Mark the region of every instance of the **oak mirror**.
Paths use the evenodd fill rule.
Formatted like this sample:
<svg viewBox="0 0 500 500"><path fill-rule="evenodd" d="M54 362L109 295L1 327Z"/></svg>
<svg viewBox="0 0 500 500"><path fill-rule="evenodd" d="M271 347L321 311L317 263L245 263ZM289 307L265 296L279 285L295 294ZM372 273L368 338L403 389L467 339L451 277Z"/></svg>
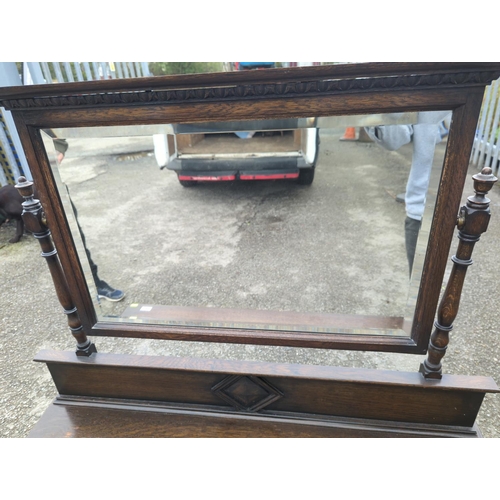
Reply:
<svg viewBox="0 0 500 500"><path fill-rule="evenodd" d="M405 204L405 195L414 158L413 127L417 124L419 113L336 117L211 124L52 129L44 140L76 248L99 322L184 326L237 328L284 331L410 336L437 190L443 163L450 112L438 112L433 123L416 129L428 134L425 165L416 164L427 184L420 199ZM353 141L344 136L354 124L362 127ZM123 292L126 296L106 292L106 284Z"/></svg>
<svg viewBox="0 0 500 500"><path fill-rule="evenodd" d="M26 142L31 143L34 178L51 196L43 200L56 246L83 324L90 335L99 335L422 353L427 349L462 193L451 186L463 186L481 95L455 81L435 76L436 68L422 66L420 80L399 64L397 76L386 69L377 75L377 64L263 71L249 73L137 79L126 89L114 88L111 81L97 85L94 94L75 83L73 96L39 97L34 110L24 111ZM106 288L118 290L118 295L107 295Z"/></svg>

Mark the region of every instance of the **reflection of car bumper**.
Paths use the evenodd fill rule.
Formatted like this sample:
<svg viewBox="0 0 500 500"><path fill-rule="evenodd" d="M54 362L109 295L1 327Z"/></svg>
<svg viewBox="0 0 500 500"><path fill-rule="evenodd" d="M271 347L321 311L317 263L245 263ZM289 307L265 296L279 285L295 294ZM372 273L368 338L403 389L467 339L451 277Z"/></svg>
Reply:
<svg viewBox="0 0 500 500"><path fill-rule="evenodd" d="M282 157L278 158L268 157L260 157L258 158L218 159L211 160L207 159L176 159L169 164L167 168L176 172L180 181L218 181L253 180L296 179L299 177L300 167L304 168L303 162L300 158L294 157Z"/></svg>
<svg viewBox="0 0 500 500"><path fill-rule="evenodd" d="M299 171L297 168L295 171L287 172L280 171L276 172L267 171L255 172L241 172L239 176L240 180L265 180L288 179L297 179L299 176Z"/></svg>
<svg viewBox="0 0 500 500"><path fill-rule="evenodd" d="M178 171L178 180L183 181L218 182L222 181L247 180L267 180L290 179L297 179L299 176L299 169L298 169L283 171L285 170L264 170L258 171L226 172L212 172L208 173L192 171Z"/></svg>
<svg viewBox="0 0 500 500"><path fill-rule="evenodd" d="M234 181L236 178L236 172L213 172L209 173L197 172L186 172L182 171L178 173L178 179L181 181L201 181L205 182L216 181Z"/></svg>

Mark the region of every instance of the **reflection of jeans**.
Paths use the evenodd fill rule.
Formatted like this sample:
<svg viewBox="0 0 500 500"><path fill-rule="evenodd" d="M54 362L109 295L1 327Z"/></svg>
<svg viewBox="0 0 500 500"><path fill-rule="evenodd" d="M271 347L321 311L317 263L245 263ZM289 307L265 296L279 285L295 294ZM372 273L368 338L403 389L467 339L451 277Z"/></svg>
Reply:
<svg viewBox="0 0 500 500"><path fill-rule="evenodd" d="M424 212L426 197L430 179L434 155L435 147L440 138L438 124L416 124L413 128L413 149L412 164L406 188L405 199L406 210L408 217L417 220L421 220Z"/></svg>
<svg viewBox="0 0 500 500"><path fill-rule="evenodd" d="M420 221L423 215L436 143L441 141L440 126L441 122L449 115L449 111L419 112L417 123L413 125L392 125L367 128L367 133L375 142L386 149L394 151L406 144L413 141L413 151L411 168L406 188L405 201L407 216L413 219Z"/></svg>
<svg viewBox="0 0 500 500"><path fill-rule="evenodd" d="M394 151L406 144L413 141L413 150L411 168L407 183L405 195L405 204L407 217L405 223L405 236L407 255L410 273L412 269L416 245L424 211L436 144L441 140L440 124L449 115L449 111L419 112L417 123L413 125L393 125L373 127L368 127L366 130L369 136L378 144L388 150Z"/></svg>

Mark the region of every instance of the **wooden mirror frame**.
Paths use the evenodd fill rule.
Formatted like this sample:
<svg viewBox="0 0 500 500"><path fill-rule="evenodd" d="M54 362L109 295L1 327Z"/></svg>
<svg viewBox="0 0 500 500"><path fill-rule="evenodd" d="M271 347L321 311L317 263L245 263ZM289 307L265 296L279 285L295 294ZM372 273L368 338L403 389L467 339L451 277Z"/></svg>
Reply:
<svg viewBox="0 0 500 500"><path fill-rule="evenodd" d="M455 227L485 86L500 76L500 63L368 63L270 70L98 81L3 88L0 92L0 104L12 112L44 209L75 310L69 315L70 321L79 321L85 335L290 346L299 347L412 353L421 354L427 351L450 247ZM452 110L453 116L414 317L411 336L393 336L331 333L305 333L286 331L117 323L98 321L39 130L53 128L175 123L189 123L239 120L425 111Z"/></svg>

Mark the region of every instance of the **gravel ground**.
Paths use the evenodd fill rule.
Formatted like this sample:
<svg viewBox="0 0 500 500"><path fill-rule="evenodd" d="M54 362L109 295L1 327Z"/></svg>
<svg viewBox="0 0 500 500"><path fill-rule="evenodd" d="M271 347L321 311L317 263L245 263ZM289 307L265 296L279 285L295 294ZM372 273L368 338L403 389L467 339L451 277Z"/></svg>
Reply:
<svg viewBox="0 0 500 500"><path fill-rule="evenodd" d="M287 308L286 292L305 288L287 266L271 280L277 284L266 283L251 268L236 274L236 266L223 266L222 262L236 262L237 255L248 255L257 233L273 231L273 239L287 233L286 224L293 217L294 227L303 227L304 234L294 243L306 253L312 251L304 243L311 218L306 218L307 210L323 211L324 207L312 205L314 199L321 199L330 178L325 166L328 157L345 148L365 156L365 165L374 164L376 156L390 165L396 157L369 144L339 144L336 137L324 136L314 186L300 190L285 183L273 183L249 190L240 186L185 190L179 186L172 172L159 172L150 154L120 158L120 176L116 167L117 157L107 156L96 146L83 169L75 163L79 155L88 154L88 149L73 142L64 165L70 175L70 189L95 258L113 285L126 288L128 300L139 296L142 302L158 301L160 291L154 284L169 278L172 282L189 283L203 276L210 285L193 294L184 285L176 288L166 303L191 299L198 304L210 305L222 303L236 308L251 301L256 308L265 304ZM73 350L74 345L37 242L27 234L17 245L7 243L14 232L13 224L0 228L0 335L1 383L0 432L2 437L25 437L57 393L45 366L31 362L40 349L51 348ZM500 383L500 319L496 301L500 270L495 264L496 251L500 246L500 187L495 186L491 195L492 218L488 231L475 248L473 265L467 275L460 308L444 364L445 373L491 376ZM378 368L412 371L417 370L422 356L219 344L121 339L96 339L99 351L255 360ZM189 199L193 210L221 215L220 197L229 197L235 202L231 223L206 229L199 240L199 231L185 232L174 241L187 240L194 255L203 255L192 245L203 244L205 259L196 270L187 268L179 275L179 257L185 250L162 243L161 252L152 244L162 234L177 234L180 228L171 221L160 221L147 202L140 207L119 203L120 196L131 197L126 191L141 182L150 187L151 199L158 197L163 189L171 189L171 199L164 198L165 209L173 210L180 199ZM358 259L348 278L343 278L343 307L369 314L380 308L378 288L390 288L399 294L397 285L387 286L391 279L396 283L398 270L405 273L403 253L403 259L387 255L375 267L370 259ZM404 186L405 170L390 177L379 169L369 168L370 177L386 186L387 197L381 202L380 213L392 214L391 220L374 217L380 225L366 235L372 253L383 252L392 233L396 247L404 250L404 240L390 224L404 219L404 211L392 196ZM348 197L350 185L362 194L360 207L350 206L341 218L335 209L328 214L338 242L342 231L361 227L375 185L356 175L352 181L334 188L341 197ZM500 437L500 397L487 394L477 421L485 437ZM320 278L311 267L313 277L301 304L307 310L313 303L321 310L328 302L328 289L320 287ZM131 182L119 182L125 170L136 171L141 164L150 175L141 174ZM86 207L99 202L105 206L107 218L88 212ZM113 230L119 236L104 249L98 245L103 236ZM125 215L132 219L122 233L113 219ZM111 314L124 308L126 302L103 309L103 314ZM138 141L130 145L131 151L142 151L151 145ZM279 244L274 245L275 256L287 258ZM279 200L282 205L266 207L264 200ZM216 233L223 249L210 245ZM369 284L366 290L356 288L367 276ZM123 267L116 255L126 256L129 265ZM408 150L398 158L408 167ZM333 267L331 280L345 270ZM214 262L226 272L216 275ZM328 248L329 240L321 240L320 248ZM465 193L472 194L472 183L468 182ZM298 199L303 210L293 211ZM273 269L270 261L263 264L263 269ZM345 248L346 256L352 248Z"/></svg>

